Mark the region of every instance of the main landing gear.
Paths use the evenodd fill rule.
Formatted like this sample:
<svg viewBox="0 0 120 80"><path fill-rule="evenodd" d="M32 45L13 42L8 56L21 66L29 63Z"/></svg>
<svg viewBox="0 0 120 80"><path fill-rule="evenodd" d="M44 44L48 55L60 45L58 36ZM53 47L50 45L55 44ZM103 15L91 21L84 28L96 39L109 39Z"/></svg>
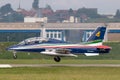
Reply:
<svg viewBox="0 0 120 80"><path fill-rule="evenodd" d="M59 62L61 61L61 58L59 56L55 56L57 57L54 57L54 61Z"/></svg>

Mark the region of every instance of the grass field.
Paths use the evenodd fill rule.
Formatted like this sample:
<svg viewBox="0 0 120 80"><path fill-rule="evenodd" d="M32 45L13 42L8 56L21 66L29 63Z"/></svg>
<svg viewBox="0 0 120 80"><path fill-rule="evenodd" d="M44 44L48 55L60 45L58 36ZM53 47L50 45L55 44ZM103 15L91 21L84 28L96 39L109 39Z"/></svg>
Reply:
<svg viewBox="0 0 120 80"><path fill-rule="evenodd" d="M17 60L11 59L0 59L0 64L120 64L120 60L87 60L73 59L64 59L60 62L58 63L51 59L52 60L44 59L43 60L37 59L15 59Z"/></svg>
<svg viewBox="0 0 120 80"><path fill-rule="evenodd" d="M120 67L34 67L36 68L30 67L24 67L20 68L0 68L0 80L120 80ZM6 50L7 47L16 43L0 43L0 64L120 64L120 42L115 42L111 43L104 43L112 47L112 52L111 50L110 54L106 54L94 57L87 57L83 55L81 55L77 58L63 58L61 62L59 63L57 63L52 60L53 58L54 57L49 57L43 56L39 54L35 54L35 53L28 55L28 53L18 53L18 59L16 60L12 59L12 53L7 51Z"/></svg>
<svg viewBox="0 0 120 80"><path fill-rule="evenodd" d="M27 68L16 68L0 69L0 80L119 80L120 78L120 68L110 67L49 67L33 68L29 68L25 67Z"/></svg>

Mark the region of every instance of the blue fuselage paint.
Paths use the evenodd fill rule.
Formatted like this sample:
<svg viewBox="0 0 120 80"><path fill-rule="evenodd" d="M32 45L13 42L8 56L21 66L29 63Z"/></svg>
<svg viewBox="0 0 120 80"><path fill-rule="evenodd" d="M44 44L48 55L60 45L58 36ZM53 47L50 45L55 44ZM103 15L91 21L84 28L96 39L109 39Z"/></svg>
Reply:
<svg viewBox="0 0 120 80"><path fill-rule="evenodd" d="M91 47L87 48L89 47L77 48L72 47L72 48L63 48L65 49L67 49L71 52L69 53L77 54L90 53L109 53L110 49L109 48L105 49L99 49L95 47L89 48ZM44 51L47 49L43 48L33 48L35 47L28 48L24 48L31 45L18 46L20 45L15 45L10 47L9 46L8 50L12 50L24 52L35 52L39 53ZM24 47L22 49L19 47ZM49 49L53 49L51 48L46 48ZM57 49L56 47L55 49ZM64 49L62 48L60 48L62 49ZM15 49L16 48L18 49Z"/></svg>

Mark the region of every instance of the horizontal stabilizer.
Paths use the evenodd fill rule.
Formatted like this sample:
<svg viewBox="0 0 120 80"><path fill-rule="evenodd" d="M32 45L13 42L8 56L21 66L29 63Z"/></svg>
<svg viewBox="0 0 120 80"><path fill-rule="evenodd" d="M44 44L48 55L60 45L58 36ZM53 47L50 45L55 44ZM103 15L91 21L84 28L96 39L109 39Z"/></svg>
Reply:
<svg viewBox="0 0 120 80"><path fill-rule="evenodd" d="M98 53L85 53L86 56L98 56L100 54Z"/></svg>

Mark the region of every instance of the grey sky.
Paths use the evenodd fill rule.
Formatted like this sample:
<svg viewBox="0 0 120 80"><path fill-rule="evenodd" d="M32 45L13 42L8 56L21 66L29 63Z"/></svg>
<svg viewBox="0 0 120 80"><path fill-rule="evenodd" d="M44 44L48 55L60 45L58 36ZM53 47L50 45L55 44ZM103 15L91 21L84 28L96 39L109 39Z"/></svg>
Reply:
<svg viewBox="0 0 120 80"><path fill-rule="evenodd" d="M118 8L119 10L120 8L120 0L40 0L39 3L40 1L39 7L43 7L47 4L51 5L51 6L54 10L59 9L70 9L68 8L76 9L84 7L89 8L98 8L98 12L102 14L114 14ZM5 5L7 3L11 3L13 8L16 9L18 8L19 2L20 1L21 3L21 7L26 9L29 10L31 9L33 0L4 0L0 0L0 6Z"/></svg>

